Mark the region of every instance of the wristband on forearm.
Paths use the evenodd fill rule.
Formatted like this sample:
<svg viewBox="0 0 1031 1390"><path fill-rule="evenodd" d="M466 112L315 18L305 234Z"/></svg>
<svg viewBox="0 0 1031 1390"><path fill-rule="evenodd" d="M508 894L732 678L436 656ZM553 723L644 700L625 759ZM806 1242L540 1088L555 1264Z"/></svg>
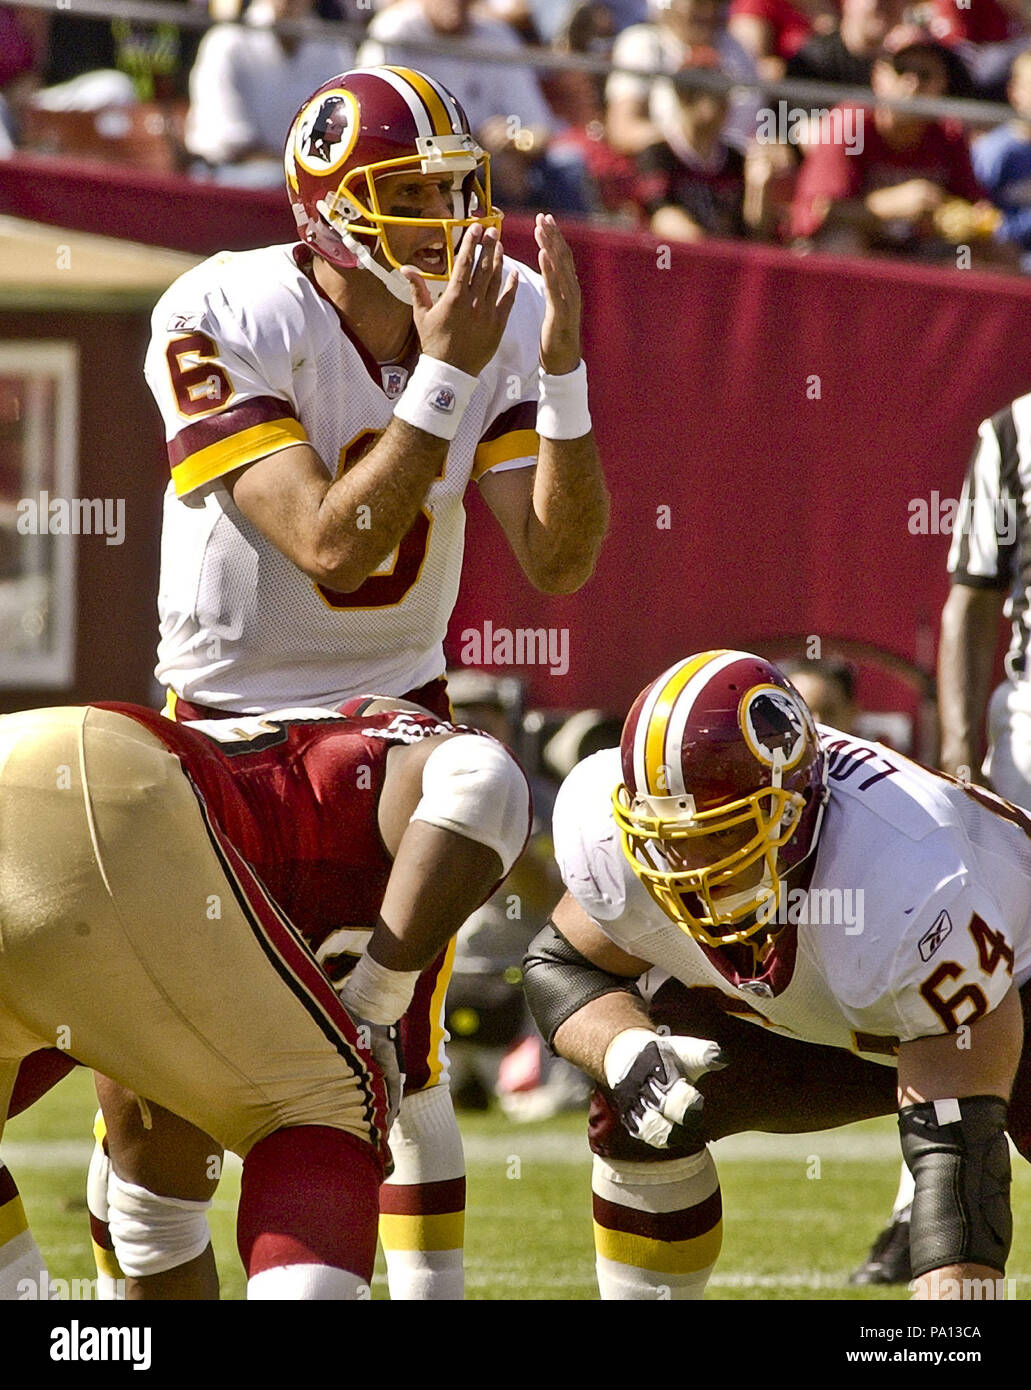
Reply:
<svg viewBox="0 0 1031 1390"><path fill-rule="evenodd" d="M582 360L573 372L555 376L539 370L539 396L536 428L539 436L553 440L568 440L581 438L591 431L592 425L588 405L586 364Z"/></svg>
<svg viewBox="0 0 1031 1390"><path fill-rule="evenodd" d="M466 408L479 380L444 361L422 354L404 390L394 407L394 415L416 428L449 441L454 439Z"/></svg>
<svg viewBox="0 0 1031 1390"><path fill-rule="evenodd" d="M376 1024L393 1024L405 1013L411 1002L420 971L403 972L390 969L373 960L366 951L359 959L339 990L341 1001L352 1016Z"/></svg>

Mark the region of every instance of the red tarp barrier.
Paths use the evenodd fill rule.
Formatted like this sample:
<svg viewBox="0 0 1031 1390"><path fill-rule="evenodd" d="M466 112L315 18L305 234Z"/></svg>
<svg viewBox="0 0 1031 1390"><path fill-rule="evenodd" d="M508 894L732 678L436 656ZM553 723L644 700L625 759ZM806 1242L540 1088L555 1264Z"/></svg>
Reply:
<svg viewBox="0 0 1031 1390"><path fill-rule="evenodd" d="M799 634L869 643L929 671L933 664L949 536L913 534L914 506L957 495L980 419L1031 388L1031 286L1018 278L890 263L797 257L777 249L713 243L665 250L643 236L569 224L583 292L592 410L614 502L611 531L595 577L578 595L562 599L539 596L524 582L489 513L473 498L464 586L452 628L452 655L460 656L464 632L532 627L568 631L569 672L554 676L541 664L528 669L532 698L548 705L623 707L642 685L678 656L706 646L757 643ZM0 167L0 210L67 226L204 252L288 238L291 224L284 195L226 190L181 180L24 157ZM506 221L506 248L524 260L533 257L530 222L513 216Z"/></svg>

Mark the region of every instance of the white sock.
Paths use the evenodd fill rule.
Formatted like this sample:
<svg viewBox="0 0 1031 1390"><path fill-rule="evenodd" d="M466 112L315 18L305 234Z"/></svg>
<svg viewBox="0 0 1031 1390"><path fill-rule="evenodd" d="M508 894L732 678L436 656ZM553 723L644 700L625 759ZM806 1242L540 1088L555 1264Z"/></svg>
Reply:
<svg viewBox="0 0 1031 1390"><path fill-rule="evenodd" d="M247 1299L258 1301L357 1301L368 1300L370 1296L369 1286L354 1273L334 1267L310 1262L266 1269L251 1277L247 1286Z"/></svg>
<svg viewBox="0 0 1031 1390"><path fill-rule="evenodd" d="M30 1232L26 1228L0 1247L0 1301L19 1301L56 1300L59 1296L50 1281L44 1258Z"/></svg>
<svg viewBox="0 0 1031 1390"><path fill-rule="evenodd" d="M387 1265L391 1301L459 1301L465 1296L462 1241L463 1211L454 1210L434 1216L381 1215L380 1234ZM415 1187L435 1183L457 1182L464 1176L464 1154L448 1086L440 1085L405 1097L390 1135L390 1145L396 1168L381 1193L381 1201L389 1202L389 1188Z"/></svg>

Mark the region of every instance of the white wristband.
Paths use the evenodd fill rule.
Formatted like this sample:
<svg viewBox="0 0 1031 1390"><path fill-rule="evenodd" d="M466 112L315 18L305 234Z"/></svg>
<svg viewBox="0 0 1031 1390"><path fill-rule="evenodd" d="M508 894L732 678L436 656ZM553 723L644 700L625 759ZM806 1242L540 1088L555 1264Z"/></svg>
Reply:
<svg viewBox="0 0 1031 1390"><path fill-rule="evenodd" d="M399 972L383 966L371 958L366 950L362 955L338 991L342 1002L352 1016L376 1024L394 1024L410 1005L420 972Z"/></svg>
<svg viewBox="0 0 1031 1390"><path fill-rule="evenodd" d="M404 391L394 406L394 415L415 427L449 441L454 439L465 410L479 380L448 363L423 354L420 357Z"/></svg>
<svg viewBox="0 0 1031 1390"><path fill-rule="evenodd" d="M590 433L592 426L588 405L586 364L582 360L573 372L555 376L539 370L539 396L536 428L539 436L554 440L576 439Z"/></svg>

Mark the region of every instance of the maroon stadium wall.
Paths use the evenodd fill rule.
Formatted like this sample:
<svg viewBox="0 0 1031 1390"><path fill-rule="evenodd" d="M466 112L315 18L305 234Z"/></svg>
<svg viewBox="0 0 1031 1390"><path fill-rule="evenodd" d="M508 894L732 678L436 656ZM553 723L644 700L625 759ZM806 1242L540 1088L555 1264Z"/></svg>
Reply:
<svg viewBox="0 0 1031 1390"><path fill-rule="evenodd" d="M557 660L535 661L526 668L533 699L549 705L622 707L658 671L685 652L707 646L750 644L783 652L786 639L820 637L824 649L874 650L913 675L931 672L946 578L948 499L957 497L979 420L1031 388L1031 284L977 272L796 256L776 249L727 244L663 248L647 237L570 225L585 304L585 352L590 365L592 410L612 492L612 529L595 577L577 596L547 599L527 586L479 499L472 500L464 590L452 625L451 656L504 653L505 635L529 628L550 630ZM292 226L284 196L228 190L157 176L24 157L0 167L0 212L202 253L289 238ZM530 222L513 216L506 223L506 249L523 260L533 257ZM863 693L877 703L876 679Z"/></svg>

